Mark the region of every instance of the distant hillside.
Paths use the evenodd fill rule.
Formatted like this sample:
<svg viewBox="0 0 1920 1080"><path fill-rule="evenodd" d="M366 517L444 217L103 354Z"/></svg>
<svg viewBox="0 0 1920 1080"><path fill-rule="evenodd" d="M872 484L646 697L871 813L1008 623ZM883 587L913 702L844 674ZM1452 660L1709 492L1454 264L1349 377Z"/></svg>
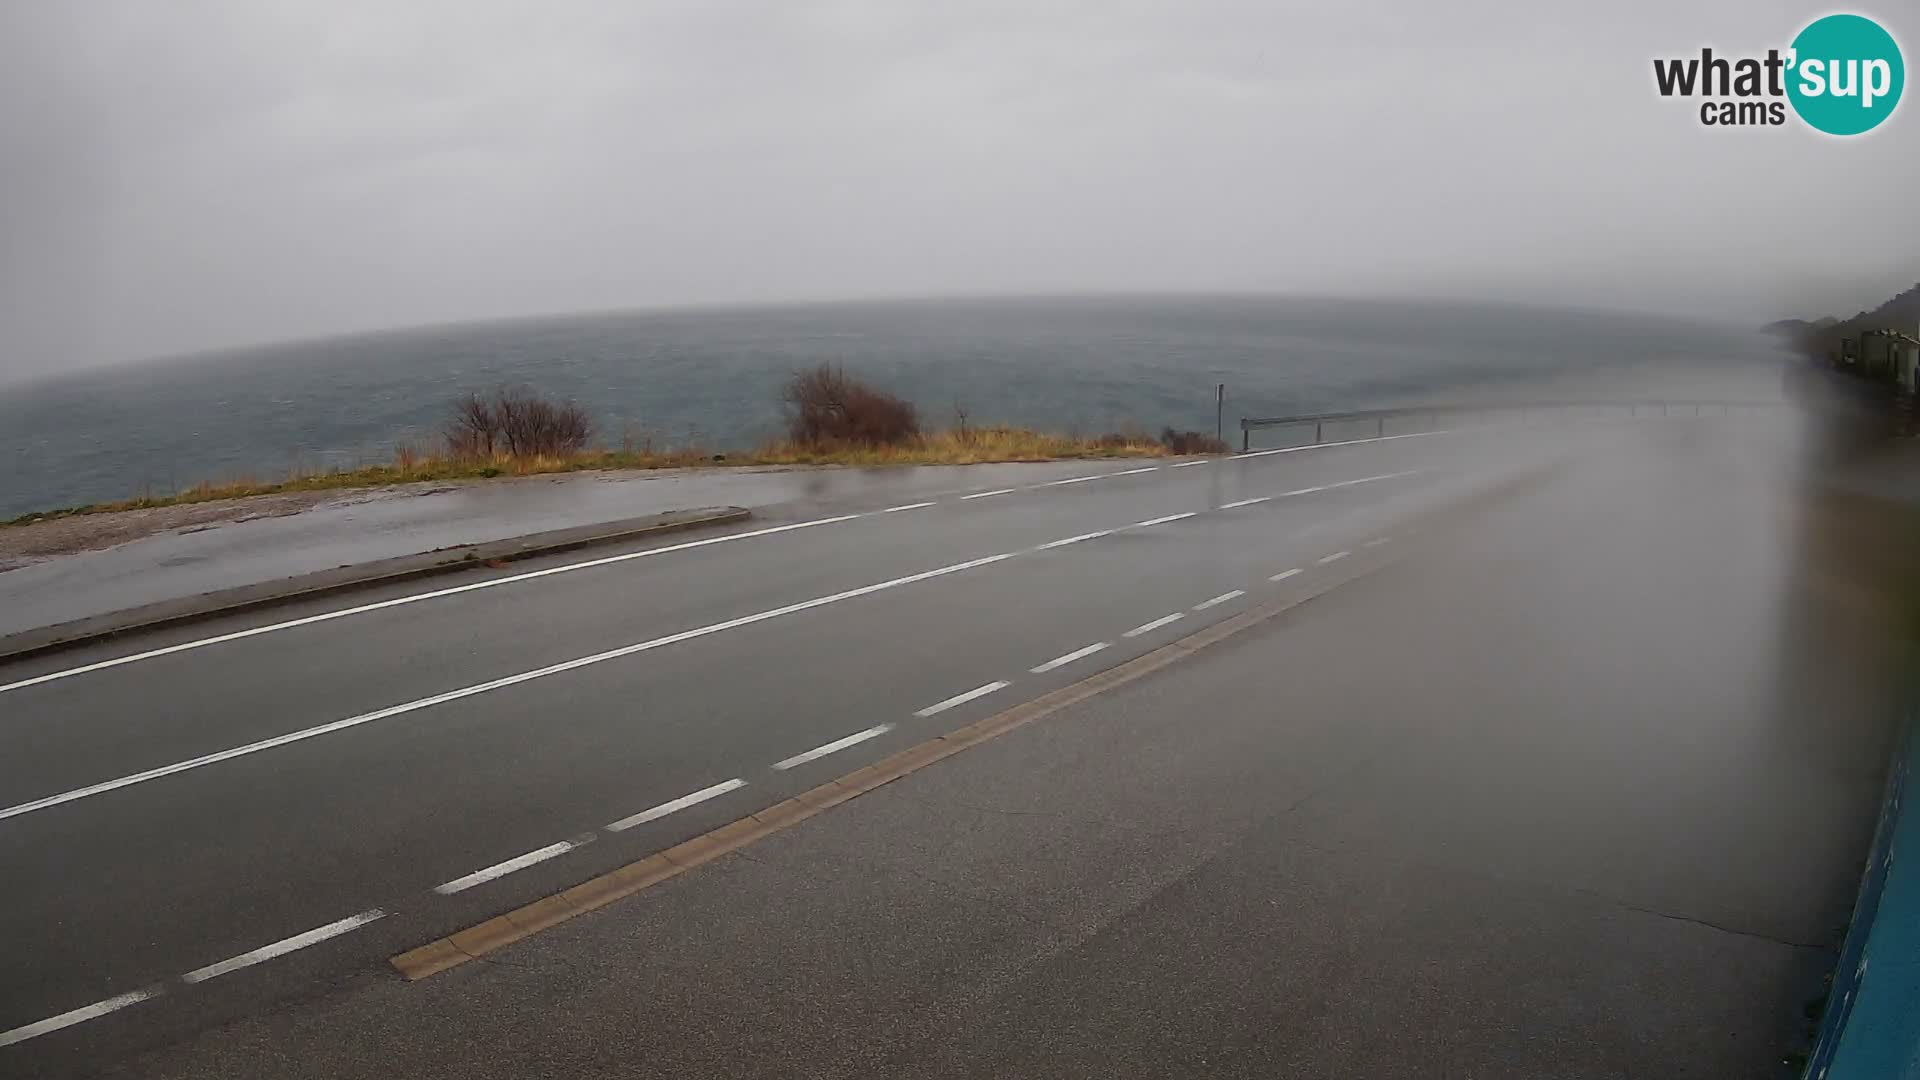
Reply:
<svg viewBox="0 0 1920 1080"><path fill-rule="evenodd" d="M1863 330L1894 329L1913 335L1920 329L1920 283L1870 311L1863 311L1847 319L1824 318L1811 323L1796 319L1786 319L1770 324L1764 329L1795 339L1806 354L1818 358L1837 356L1842 338L1857 337Z"/></svg>

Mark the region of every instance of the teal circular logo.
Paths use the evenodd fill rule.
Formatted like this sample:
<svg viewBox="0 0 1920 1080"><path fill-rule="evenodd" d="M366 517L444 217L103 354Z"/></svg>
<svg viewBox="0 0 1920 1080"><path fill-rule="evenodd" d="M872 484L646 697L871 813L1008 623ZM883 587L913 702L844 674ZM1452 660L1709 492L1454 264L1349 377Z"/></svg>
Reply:
<svg viewBox="0 0 1920 1080"><path fill-rule="evenodd" d="M1904 87L1904 64L1897 42L1879 23L1859 15L1837 14L1823 17L1804 27L1792 42L1792 56L1787 95L1800 119L1819 131L1838 136L1858 135L1875 128L1893 113Z"/></svg>

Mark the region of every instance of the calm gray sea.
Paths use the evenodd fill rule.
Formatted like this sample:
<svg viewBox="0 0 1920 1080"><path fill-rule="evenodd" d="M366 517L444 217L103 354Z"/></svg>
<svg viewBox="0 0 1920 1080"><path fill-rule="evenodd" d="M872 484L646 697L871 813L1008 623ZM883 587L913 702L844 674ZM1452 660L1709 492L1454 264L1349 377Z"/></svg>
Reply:
<svg viewBox="0 0 1920 1080"><path fill-rule="evenodd" d="M0 472L0 520L33 510L175 490L204 479L281 475L290 465L348 465L387 458L397 442L431 442L451 399L465 390L521 383L589 406L603 442L650 435L657 445L744 446L779 431L781 382L794 369L831 361L917 403L935 426L950 423L956 401L979 423L999 421L1086 434L1118 429L1213 428L1215 383L1227 383L1229 428L1240 415L1300 412L1512 391L1505 383L1551 381L1632 392L1652 377L1673 372L1764 367L1778 358L1771 346L1741 329L1619 314L1462 305L1224 297L894 302L588 315L453 325L304 342L137 364L0 388L0 446L14 466Z"/></svg>

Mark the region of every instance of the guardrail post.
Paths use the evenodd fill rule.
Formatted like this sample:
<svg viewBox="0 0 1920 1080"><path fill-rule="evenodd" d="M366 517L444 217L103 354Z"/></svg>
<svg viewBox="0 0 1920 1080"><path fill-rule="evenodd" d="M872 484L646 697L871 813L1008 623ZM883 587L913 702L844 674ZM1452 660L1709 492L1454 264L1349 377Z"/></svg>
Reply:
<svg viewBox="0 0 1920 1080"><path fill-rule="evenodd" d="M1250 451L1250 426L1244 417L1242 423L1243 442L1242 453L1246 453Z"/></svg>
<svg viewBox="0 0 1920 1080"><path fill-rule="evenodd" d="M1316 434L1315 441L1316 445L1323 441L1322 431L1324 422L1316 421Z"/></svg>

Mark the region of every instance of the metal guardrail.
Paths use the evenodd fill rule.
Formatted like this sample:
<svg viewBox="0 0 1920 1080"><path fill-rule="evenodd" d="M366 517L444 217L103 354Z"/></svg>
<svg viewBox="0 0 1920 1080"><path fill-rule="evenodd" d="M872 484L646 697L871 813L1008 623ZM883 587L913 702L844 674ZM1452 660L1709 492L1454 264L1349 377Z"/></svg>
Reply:
<svg viewBox="0 0 1920 1080"><path fill-rule="evenodd" d="M1373 423L1375 438L1386 437L1390 422L1401 419L1426 417L1427 427L1395 432L1410 434L1438 429L1441 416L1458 426L1491 424L1513 419L1525 423L1542 416L1559 419L1688 415L1705 416L1778 409L1786 404L1779 401L1682 400L1599 401L1579 400L1468 404L1441 404L1271 417L1242 417L1242 453L1249 452L1254 429L1314 425L1313 445L1324 443L1327 427Z"/></svg>

